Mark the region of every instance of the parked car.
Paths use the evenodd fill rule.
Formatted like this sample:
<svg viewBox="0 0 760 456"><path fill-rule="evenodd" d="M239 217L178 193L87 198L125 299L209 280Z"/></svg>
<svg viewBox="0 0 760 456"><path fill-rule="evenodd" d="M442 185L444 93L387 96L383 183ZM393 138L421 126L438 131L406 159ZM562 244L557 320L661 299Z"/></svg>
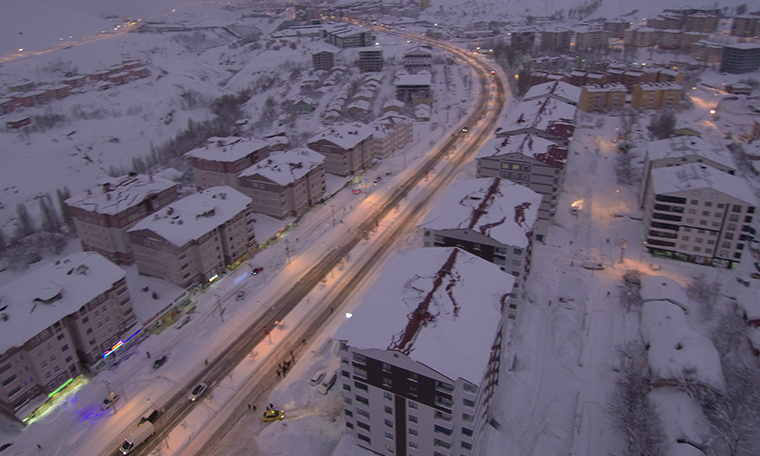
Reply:
<svg viewBox="0 0 760 456"><path fill-rule="evenodd" d="M262 417L262 421L267 422L271 422L284 419L285 414L283 410L267 410Z"/></svg>
<svg viewBox="0 0 760 456"><path fill-rule="evenodd" d="M107 397L103 400L101 405L103 410L107 410L111 408L120 398L120 396L114 392L111 392L108 397Z"/></svg>
<svg viewBox="0 0 760 456"><path fill-rule="evenodd" d="M255 267L257 268L253 268L251 272L252 275L256 275L264 270L264 268L262 267Z"/></svg>
<svg viewBox="0 0 760 456"><path fill-rule="evenodd" d="M582 262L582 267L586 269L593 270L603 270L604 266L599 262L595 260L586 260Z"/></svg>
<svg viewBox="0 0 760 456"><path fill-rule="evenodd" d="M760 262L754 262L754 267L756 268L757 272L760 272Z"/></svg>
<svg viewBox="0 0 760 456"><path fill-rule="evenodd" d="M12 443L6 443L2 445L0 445L0 452L1 452L5 450L12 445L14 444Z"/></svg>
<svg viewBox="0 0 760 456"><path fill-rule="evenodd" d="M153 369L158 369L163 365L164 365L167 360L167 356L165 355L163 355L155 360L153 365Z"/></svg>
<svg viewBox="0 0 760 456"><path fill-rule="evenodd" d="M204 383L199 383L191 392L188 397L188 398L191 402L195 402L207 389L207 385Z"/></svg>
<svg viewBox="0 0 760 456"><path fill-rule="evenodd" d="M337 373L333 373L333 375L328 379L323 381L319 388L319 392L325 396L335 383L337 379Z"/></svg>
<svg viewBox="0 0 760 456"><path fill-rule="evenodd" d="M236 296L236 300L239 301L243 299L244 299L245 295L245 291L242 291L242 290L238 292Z"/></svg>
<svg viewBox="0 0 760 456"><path fill-rule="evenodd" d="M326 371L320 370L316 372L315 372L311 378L310 383L311 386L315 386L321 383L325 376L325 372Z"/></svg>
<svg viewBox="0 0 760 456"><path fill-rule="evenodd" d="M750 274L751 278L756 279L760 279L760 274L758 273L754 273L754 272Z"/></svg>

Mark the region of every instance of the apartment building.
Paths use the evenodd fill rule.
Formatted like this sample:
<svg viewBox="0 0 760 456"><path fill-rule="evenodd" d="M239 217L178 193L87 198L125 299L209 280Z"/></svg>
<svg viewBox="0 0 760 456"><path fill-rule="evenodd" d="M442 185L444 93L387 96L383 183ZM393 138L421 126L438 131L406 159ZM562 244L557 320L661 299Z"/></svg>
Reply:
<svg viewBox="0 0 760 456"><path fill-rule="evenodd" d="M200 190L213 187L222 186L237 187L237 176L240 172L267 157L270 152L269 142L262 140L237 137L212 137L207 140L204 146L185 153L188 158L194 174L196 187Z"/></svg>
<svg viewBox="0 0 760 456"><path fill-rule="evenodd" d="M618 38L623 38L625 31L629 29L631 25L631 21L619 20L604 20L604 30L609 31L611 37Z"/></svg>
<svg viewBox="0 0 760 456"><path fill-rule="evenodd" d="M370 126L374 129L373 134L373 157L380 159L390 156L395 151L401 149L406 145L412 142L413 138L413 120L405 116L394 113L391 111L374 121Z"/></svg>
<svg viewBox="0 0 760 456"><path fill-rule="evenodd" d="M527 134L551 140L564 146L568 146L575 129L575 117L577 110L576 106L563 102L551 97L545 97L512 104L508 114L496 130L496 136L500 137Z"/></svg>
<svg viewBox="0 0 760 456"><path fill-rule="evenodd" d="M542 30L540 33L540 48L542 51L569 52L573 34L573 30L557 29L551 30Z"/></svg>
<svg viewBox="0 0 760 456"><path fill-rule="evenodd" d="M370 126L356 122L352 123L339 123L333 124L318 133L307 141L307 147L319 153L325 157L325 169L327 173L343 176L352 175L366 168L372 159L373 155L373 130Z"/></svg>
<svg viewBox="0 0 760 456"><path fill-rule="evenodd" d="M510 44L513 48L524 52L528 52L533 49L535 42L537 31L531 28L523 28L511 31L508 35L510 36Z"/></svg>
<svg viewBox="0 0 760 456"><path fill-rule="evenodd" d="M128 265L135 261L129 242L127 230L144 218L178 199L178 183L157 177L132 173L128 175L115 178L107 177L96 180L99 188L88 190L64 201L70 212L83 250L97 252L115 263Z"/></svg>
<svg viewBox="0 0 760 456"><path fill-rule="evenodd" d="M575 47L577 51L606 52L609 44L610 31L604 30L589 30L587 31L580 31L575 33Z"/></svg>
<svg viewBox="0 0 760 456"><path fill-rule="evenodd" d="M359 446L378 454L392 454L396 456L435 455L473 455L481 453L483 430L499 378L500 357L508 326L505 309L511 304L509 295L513 287L512 278L494 265L458 248L423 248L399 253L391 259L376 283L350 318L341 325L334 338L340 342L340 384L342 388L346 433L355 439Z"/></svg>
<svg viewBox="0 0 760 456"><path fill-rule="evenodd" d="M652 254L694 263L729 268L741 261L743 255L749 254L749 243L752 238L752 223L757 205L753 190L745 180L701 163L693 163L685 165L652 169L644 201L644 225L647 229L645 246Z"/></svg>
<svg viewBox="0 0 760 456"><path fill-rule="evenodd" d="M542 199L538 211L538 219L535 229L535 237L537 241L543 242L556 209L563 180L568 154L568 147L544 138L528 134L491 139L478 151L476 176L479 178L500 177L526 187L541 195Z"/></svg>
<svg viewBox="0 0 760 456"><path fill-rule="evenodd" d="M726 73L739 74L755 71L760 68L760 44L756 43L747 42L745 43L739 43L731 45L725 45L723 49L721 65L721 71Z"/></svg>
<svg viewBox="0 0 760 456"><path fill-rule="evenodd" d="M403 58L404 69L411 72L415 72L422 69L429 70L432 65L432 50L421 45L419 45L410 49L404 53Z"/></svg>
<svg viewBox="0 0 760 456"><path fill-rule="evenodd" d="M650 109L655 109L663 107L672 107L676 106L680 103L683 92L682 86L674 82L668 83L651 83L635 85L633 88L631 107L635 108Z"/></svg>
<svg viewBox="0 0 760 456"><path fill-rule="evenodd" d="M692 48L693 50L692 54L695 59L703 64L703 65L712 66L720 65L722 60L723 46L721 44L706 40L701 40L693 44Z"/></svg>
<svg viewBox="0 0 760 456"><path fill-rule="evenodd" d="M334 53L326 50L322 50L312 54L312 62L314 70L323 70L328 71L334 67Z"/></svg>
<svg viewBox="0 0 760 456"><path fill-rule="evenodd" d="M575 106L578 104L581 94L581 90L574 85L561 81L552 81L534 85L526 92L521 101L530 101L548 98L552 98L565 103Z"/></svg>
<svg viewBox="0 0 760 456"><path fill-rule="evenodd" d="M372 50L367 50L359 51L359 68L361 73L372 72L378 72L382 71L383 65L383 50L374 49Z"/></svg>
<svg viewBox="0 0 760 456"><path fill-rule="evenodd" d="M31 271L0 289L0 364L0 411L14 419L20 419L15 414L32 401L43 398L82 373L130 333L136 322L129 293L126 286L125 271L95 252L79 252Z"/></svg>
<svg viewBox="0 0 760 456"><path fill-rule="evenodd" d="M357 26L346 24L338 24L336 25L326 25L322 30L322 38L327 42L339 48L343 49L351 47L360 47L373 46L375 43L375 37L372 31Z"/></svg>
<svg viewBox="0 0 760 456"><path fill-rule="evenodd" d="M428 102L432 104L432 77L430 73L424 70L416 74L398 74L395 78L393 83L396 91L396 98L401 101L405 102L411 102L416 104L420 102Z"/></svg>
<svg viewBox="0 0 760 456"><path fill-rule="evenodd" d="M624 42L626 46L643 47L650 47L656 45L659 34L659 30L647 27L641 27L639 28L626 30L624 34Z"/></svg>
<svg viewBox="0 0 760 456"><path fill-rule="evenodd" d="M420 226L424 231L423 240L425 247L458 247L499 266L502 270L515 278L512 298L518 298L530 269L534 230L538 217L538 210L541 204L542 196L526 187L499 177L457 181L449 188L439 203L428 215ZM513 319L516 311L510 310Z"/></svg>
<svg viewBox="0 0 760 456"><path fill-rule="evenodd" d="M736 36L748 38L757 38L760 31L760 16L752 15L742 15L733 17L730 34Z"/></svg>
<svg viewBox="0 0 760 456"><path fill-rule="evenodd" d="M300 148L291 150L273 153L267 158L240 173L238 177L240 191L251 199L251 211L258 213L262 213L278 219L289 217L298 217L323 200L326 187L325 176L324 156L308 148Z"/></svg>
<svg viewBox="0 0 760 456"><path fill-rule="evenodd" d="M643 208L645 193L649 183L651 170L664 167L670 167L696 163L704 164L731 175L735 174L737 169L729 151L724 146L716 145L695 136L680 136L647 143L645 160L640 195L640 203Z"/></svg>
<svg viewBox="0 0 760 456"><path fill-rule="evenodd" d="M622 110L625 106L627 90L625 86L619 83L614 84L594 85L587 85L582 87L578 109L585 112L605 112L618 110Z"/></svg>
<svg viewBox="0 0 760 456"><path fill-rule="evenodd" d="M160 278L185 288L197 283L205 284L214 280L229 267L233 267L239 261L244 260L255 245L251 199L231 187L222 186L206 189L177 201L139 223L129 230L130 240L133 246L138 272L144 275Z"/></svg>

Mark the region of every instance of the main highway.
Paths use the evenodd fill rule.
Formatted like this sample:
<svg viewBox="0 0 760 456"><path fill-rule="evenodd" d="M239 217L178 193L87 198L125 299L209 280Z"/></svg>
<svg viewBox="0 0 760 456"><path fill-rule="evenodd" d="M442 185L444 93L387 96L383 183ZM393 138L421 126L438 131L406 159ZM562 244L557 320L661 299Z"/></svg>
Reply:
<svg viewBox="0 0 760 456"><path fill-rule="evenodd" d="M222 419L212 418L207 427L212 431L204 432L181 453L211 455L219 443L246 411L246 404L259 397L264 397L275 385L276 360L287 358L292 349L298 356L303 352L303 339L311 339L320 333L333 316L333 310L338 310L366 280L374 269L392 254L392 246L396 239L414 229L432 197L449 186L459 171L472 160L482 144L492 136L505 106L503 81L493 73L493 63L450 44L418 36L398 34L401 38L422 42L446 51L471 66L480 84L473 111L423 157L392 180L392 188L375 192L353 210L355 216L346 217L346 225L339 225L333 229L349 229L340 244L329 249L310 267L291 279L292 286L280 293L257 320L244 330L201 371L191 378L164 404L155 404L166 411L156 421L156 434L132 454L148 455L161 444L168 435L198 404L187 399L188 392L196 383L205 382L211 391L266 337L260 328L274 328L276 322L281 321L371 232L377 228L378 222L396 208L401 212L382 230L367 251L354 260L339 282L300 324L292 329L278 347L278 354L269 357L252 377L246 401L233 401L225 407L236 407ZM134 427L129 427L103 450L103 455L118 455L117 447ZM468 126L469 133L462 132L462 126Z"/></svg>

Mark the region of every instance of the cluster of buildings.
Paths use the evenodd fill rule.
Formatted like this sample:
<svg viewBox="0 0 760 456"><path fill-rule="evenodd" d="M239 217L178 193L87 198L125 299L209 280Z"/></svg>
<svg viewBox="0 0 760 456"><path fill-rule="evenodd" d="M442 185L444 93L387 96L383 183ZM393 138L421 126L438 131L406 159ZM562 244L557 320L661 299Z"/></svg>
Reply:
<svg viewBox="0 0 760 456"><path fill-rule="evenodd" d="M683 93L683 72L666 67L635 67L619 64L610 66L604 71L592 71L574 70L568 73L553 73L542 71L536 71L531 74L531 83L541 85L547 82L555 82L559 84L580 87L580 92L577 104L579 110L586 112L603 112L623 109L628 106L638 109L656 109L662 107L674 107L680 103Z"/></svg>
<svg viewBox="0 0 760 456"><path fill-rule="evenodd" d="M0 114L7 114L12 112L18 107L31 107L45 104L52 100L65 98L71 95L72 91L83 87L87 84L93 84L96 89L105 90L114 85L121 85L135 79L145 78L150 74L148 69L137 59L124 60L118 65L86 75L73 75L65 78L60 83L39 85L29 80L24 80L8 86L8 93L0 99Z"/></svg>
<svg viewBox="0 0 760 456"><path fill-rule="evenodd" d="M17 413L32 401L45 399L89 369L132 335L136 321L123 269L93 251L74 254L39 268L0 288L0 371L0 412L15 418Z"/></svg>

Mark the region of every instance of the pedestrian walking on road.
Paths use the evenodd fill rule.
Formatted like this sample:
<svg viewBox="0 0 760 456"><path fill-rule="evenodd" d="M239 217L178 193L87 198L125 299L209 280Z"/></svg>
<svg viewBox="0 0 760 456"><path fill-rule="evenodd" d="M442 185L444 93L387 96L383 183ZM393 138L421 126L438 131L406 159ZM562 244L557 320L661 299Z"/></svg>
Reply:
<svg viewBox="0 0 760 456"><path fill-rule="evenodd" d="M148 359L152 358L150 356L150 352L148 351L146 352L147 358Z"/></svg>
<svg viewBox="0 0 760 456"><path fill-rule="evenodd" d="M279 369L276 372L278 380L280 377L281 379L281 373Z"/></svg>
<svg viewBox="0 0 760 456"><path fill-rule="evenodd" d="M256 412L257 407L256 407L255 403L252 408L253 412Z"/></svg>
<svg viewBox="0 0 760 456"><path fill-rule="evenodd" d="M248 404L248 410L251 411L252 409L252 405L250 404Z"/></svg>

